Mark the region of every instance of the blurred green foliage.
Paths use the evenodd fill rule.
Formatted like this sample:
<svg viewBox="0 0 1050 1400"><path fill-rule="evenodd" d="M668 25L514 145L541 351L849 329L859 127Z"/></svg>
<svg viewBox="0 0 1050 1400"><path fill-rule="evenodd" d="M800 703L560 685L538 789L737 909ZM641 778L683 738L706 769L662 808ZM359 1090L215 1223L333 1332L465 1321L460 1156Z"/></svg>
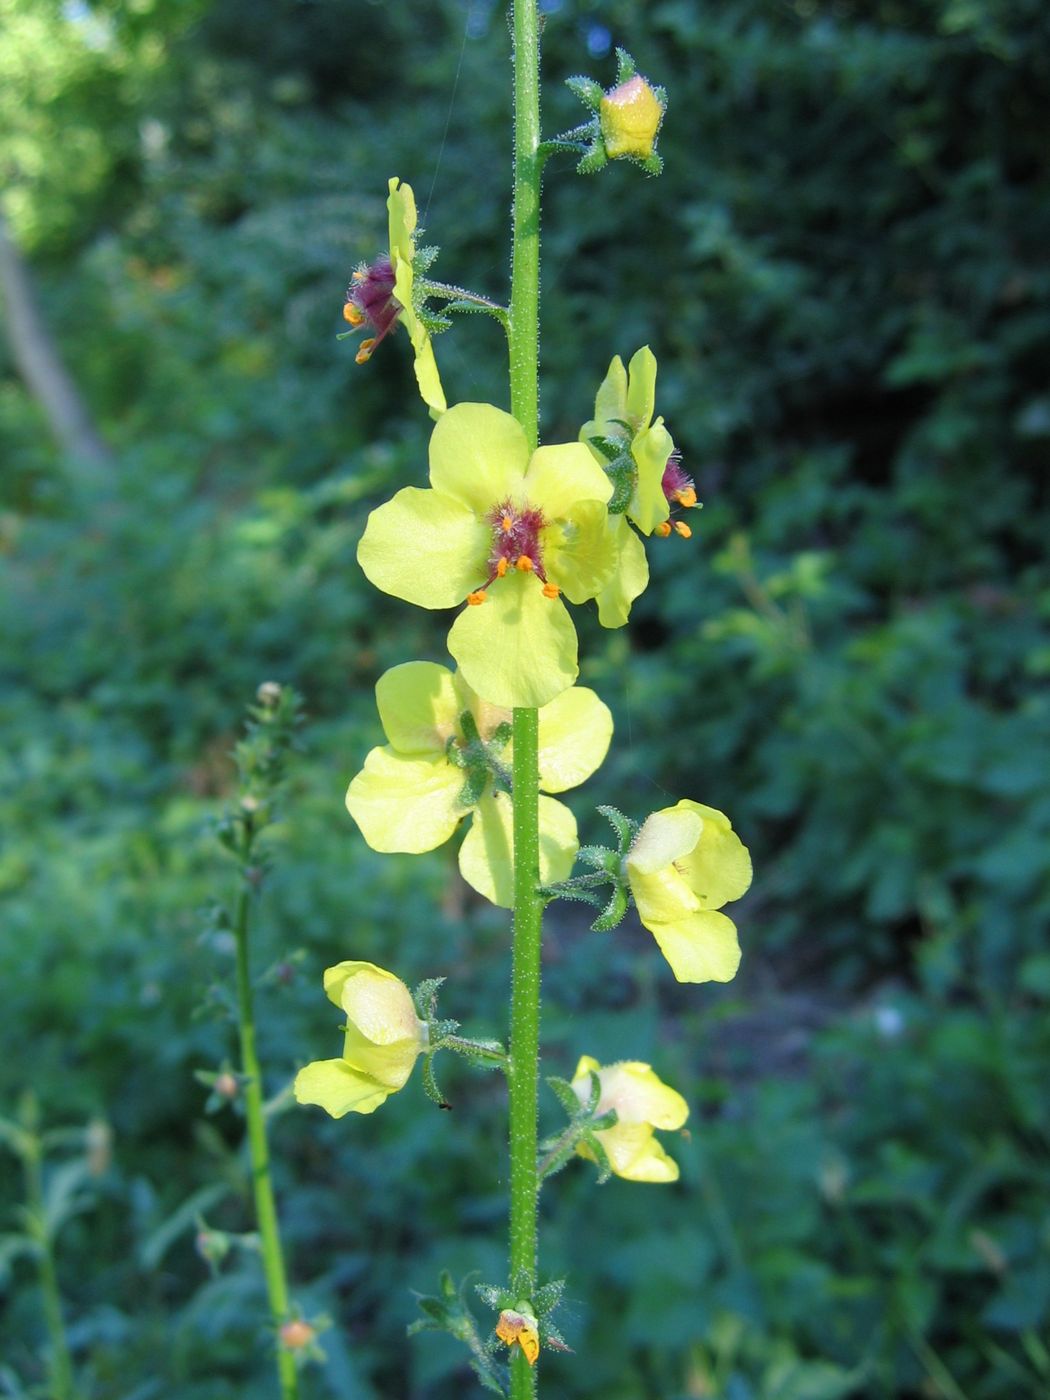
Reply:
<svg viewBox="0 0 1050 1400"><path fill-rule="evenodd" d="M611 77L615 41L671 92L660 181L614 166L594 185L551 163L544 244L544 433L574 438L610 357L650 342L660 359L659 401L705 504L692 541L652 542L653 582L624 634L584 627L585 677L615 709L618 739L592 796L645 810L686 793L726 809L755 854L757 883L741 913L745 970L729 989L679 989L636 924L591 936L570 910L552 917L546 974L545 1068L567 1074L580 1053L647 1058L695 1104L678 1188L596 1187L582 1163L546 1190L545 1266L570 1275L562 1328L578 1356L544 1358L551 1393L621 1399L825 1400L846 1395L1010 1399L1050 1390L1050 1145L1045 1084L1050 1042L1050 907L1048 451L1050 14L1042 0L601 0L551 0L545 38L549 130L577 120L564 76ZM209 907L230 888L208 824L221 812L240 713L261 679L293 681L313 714L260 920L264 1055L277 1089L332 1041L319 971L344 956L374 958L409 980L448 975L444 1007L478 1034L503 1035L507 921L465 898L448 857L375 857L342 812L342 789L378 733L370 688L385 665L443 654L444 623L368 591L353 558L365 513L395 486L422 479L427 431L399 336L364 369L335 338L347 273L383 240L387 175L413 182L444 279L505 294L509 92L503 7L489 1L66 4L1 0L0 148L5 211L36 269L52 326L119 461L104 497L76 496L9 361L0 358L0 718L1 1112L31 1082L53 1126L105 1117L115 1132L114 1163L58 1238L59 1271L85 1393L110 1400L217 1400L270 1384L258 1261L239 1249L212 1279L192 1249L195 1215L232 1232L251 1228L237 1112L207 1117L194 1069L216 1069L232 1044L217 987L232 975L230 947ZM439 1269L502 1276L504 1103L496 1080L451 1071L442 1115L414 1084L371 1120L336 1124L299 1109L274 1120L278 1178L300 1303L335 1320L311 1394L439 1399L464 1393L463 1358L444 1339L404 1341L414 1290L432 1293ZM13 1256L0 1282L0 1391L40 1381L43 1330L32 1272ZM450 397L505 402L498 328L470 320L436 345ZM4 1170L0 1206L11 1223L16 1175Z"/></svg>

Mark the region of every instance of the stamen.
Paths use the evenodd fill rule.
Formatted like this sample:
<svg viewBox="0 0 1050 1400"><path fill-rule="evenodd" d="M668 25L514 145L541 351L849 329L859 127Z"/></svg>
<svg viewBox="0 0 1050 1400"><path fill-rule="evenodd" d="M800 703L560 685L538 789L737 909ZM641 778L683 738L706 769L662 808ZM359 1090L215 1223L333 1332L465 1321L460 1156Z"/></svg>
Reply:
<svg viewBox="0 0 1050 1400"><path fill-rule="evenodd" d="M687 539L692 537L692 528L683 521L676 520L673 525L675 532L680 536Z"/></svg>
<svg viewBox="0 0 1050 1400"><path fill-rule="evenodd" d="M508 560L504 557L500 557L496 564L496 574L500 577L504 577L509 567Z"/></svg>
<svg viewBox="0 0 1050 1400"><path fill-rule="evenodd" d="M343 312L344 319L354 327L358 327L365 323L366 318L362 312L351 302L344 303Z"/></svg>
<svg viewBox="0 0 1050 1400"><path fill-rule="evenodd" d="M673 530L670 521L664 521L656 525L654 533L663 538L667 538Z"/></svg>
<svg viewBox="0 0 1050 1400"><path fill-rule="evenodd" d="M680 505L686 508L694 507L697 503L697 495L695 490L692 486L681 489L675 493L675 498Z"/></svg>
<svg viewBox="0 0 1050 1400"><path fill-rule="evenodd" d="M356 364L361 364L366 363L371 357L375 345L377 342L375 337L361 342L355 357Z"/></svg>
<svg viewBox="0 0 1050 1400"><path fill-rule="evenodd" d="M487 595L484 589L468 593L466 602L473 607L481 604L486 600Z"/></svg>
<svg viewBox="0 0 1050 1400"><path fill-rule="evenodd" d="M543 595L547 598L552 600L557 598L560 593L559 587L553 583L547 582L543 588Z"/></svg>
<svg viewBox="0 0 1050 1400"><path fill-rule="evenodd" d="M534 561L527 555L523 554L518 557L516 564L516 568L522 572L531 572L534 568Z"/></svg>
<svg viewBox="0 0 1050 1400"><path fill-rule="evenodd" d="M368 274L368 269L365 267L359 267L352 273L352 282L361 283L367 280Z"/></svg>
<svg viewBox="0 0 1050 1400"><path fill-rule="evenodd" d="M513 521L510 515L504 514L501 521L501 527L504 533L509 533L513 527Z"/></svg>

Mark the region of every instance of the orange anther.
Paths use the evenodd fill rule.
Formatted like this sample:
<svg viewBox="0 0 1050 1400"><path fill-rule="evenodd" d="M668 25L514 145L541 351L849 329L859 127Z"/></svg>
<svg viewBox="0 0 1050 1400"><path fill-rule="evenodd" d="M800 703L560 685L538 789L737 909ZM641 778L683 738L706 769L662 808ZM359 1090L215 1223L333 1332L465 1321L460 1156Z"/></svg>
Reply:
<svg viewBox="0 0 1050 1400"><path fill-rule="evenodd" d="M533 560L527 555L521 554L516 561L516 568L522 572L529 572L533 570L534 566Z"/></svg>
<svg viewBox="0 0 1050 1400"><path fill-rule="evenodd" d="M355 327L362 325L366 319L364 315L355 304L351 302L346 302L343 308L343 316L346 321Z"/></svg>
<svg viewBox="0 0 1050 1400"><path fill-rule="evenodd" d="M362 267L355 270L352 276L352 281L356 283L361 283L367 280L368 273L367 269Z"/></svg>
<svg viewBox="0 0 1050 1400"><path fill-rule="evenodd" d="M487 595L484 589L468 593L466 602L473 607L481 604L485 601Z"/></svg>
<svg viewBox="0 0 1050 1400"><path fill-rule="evenodd" d="M689 539L692 535L692 528L684 522L675 520L673 527L676 533L683 538Z"/></svg>
<svg viewBox="0 0 1050 1400"><path fill-rule="evenodd" d="M355 360L357 364L362 364L367 362L371 357L376 342L375 337L361 342L356 355Z"/></svg>
<svg viewBox="0 0 1050 1400"><path fill-rule="evenodd" d="M694 507L697 503L697 496L694 487L687 487L680 490L675 493L675 498L682 507L689 508Z"/></svg>
<svg viewBox="0 0 1050 1400"><path fill-rule="evenodd" d="M509 533L513 527L513 523L512 518L505 513L501 521L501 527L504 533Z"/></svg>
<svg viewBox="0 0 1050 1400"><path fill-rule="evenodd" d="M664 521L656 525L655 529L655 533L662 538L667 538L672 531L672 527L669 521Z"/></svg>
<svg viewBox="0 0 1050 1400"><path fill-rule="evenodd" d="M547 598L552 600L558 597L560 593L559 586L549 582L543 586L543 595Z"/></svg>
<svg viewBox="0 0 1050 1400"><path fill-rule="evenodd" d="M496 567L496 572L499 577L505 576L509 566L508 561L505 557L501 557L497 562Z"/></svg>

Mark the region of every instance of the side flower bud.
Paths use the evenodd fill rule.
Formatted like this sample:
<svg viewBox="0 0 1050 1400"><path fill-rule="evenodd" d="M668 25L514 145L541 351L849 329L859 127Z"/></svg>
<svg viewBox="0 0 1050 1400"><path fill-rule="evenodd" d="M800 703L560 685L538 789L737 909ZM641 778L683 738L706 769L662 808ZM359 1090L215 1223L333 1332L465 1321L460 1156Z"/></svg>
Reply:
<svg viewBox="0 0 1050 1400"><path fill-rule="evenodd" d="M418 1055L427 1047L427 1026L418 1018L409 989L395 975L368 962L346 961L326 970L324 977L325 993L347 1016L342 1058L312 1062L299 1071L293 1088L298 1102L320 1106L336 1119L350 1112L371 1113L406 1084Z"/></svg>
<svg viewBox="0 0 1050 1400"><path fill-rule="evenodd" d="M600 104L600 126L608 159L629 157L644 161L652 157L658 132L664 116L664 106L649 83L639 73L604 94Z"/></svg>

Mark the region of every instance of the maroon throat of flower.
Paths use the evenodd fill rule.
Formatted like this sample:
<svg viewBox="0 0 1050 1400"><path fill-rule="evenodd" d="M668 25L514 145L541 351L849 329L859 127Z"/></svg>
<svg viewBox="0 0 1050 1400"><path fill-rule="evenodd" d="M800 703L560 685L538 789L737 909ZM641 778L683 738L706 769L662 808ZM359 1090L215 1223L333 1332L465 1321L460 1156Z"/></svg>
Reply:
<svg viewBox="0 0 1050 1400"><path fill-rule="evenodd" d="M401 312L401 306L394 298L395 274L389 257L381 257L371 264L358 267L353 274L343 311L344 319L356 329L367 324L376 332L375 336L361 342L355 358L357 363L364 363L370 358L376 347L396 324Z"/></svg>
<svg viewBox="0 0 1050 1400"><path fill-rule="evenodd" d="M561 590L549 580L543 563L540 533L546 523L542 511L526 506L520 507L507 500L495 506L485 519L492 529L492 546L488 559L489 574L481 588L470 593L466 599L469 604L478 605L485 601L487 590L495 580L503 577L512 569L525 574L531 573L543 584L543 595L549 599L557 598Z"/></svg>

